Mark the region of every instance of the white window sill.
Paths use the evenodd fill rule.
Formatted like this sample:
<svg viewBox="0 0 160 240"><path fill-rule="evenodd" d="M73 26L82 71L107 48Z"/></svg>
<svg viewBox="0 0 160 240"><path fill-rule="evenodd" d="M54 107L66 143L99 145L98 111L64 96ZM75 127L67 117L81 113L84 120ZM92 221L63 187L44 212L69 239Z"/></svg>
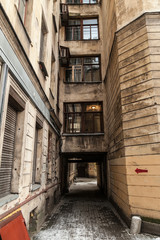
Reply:
<svg viewBox="0 0 160 240"><path fill-rule="evenodd" d="M6 204L9 203L14 200L18 198L20 196L17 194L10 194L4 197L0 198L0 207L1 207Z"/></svg>

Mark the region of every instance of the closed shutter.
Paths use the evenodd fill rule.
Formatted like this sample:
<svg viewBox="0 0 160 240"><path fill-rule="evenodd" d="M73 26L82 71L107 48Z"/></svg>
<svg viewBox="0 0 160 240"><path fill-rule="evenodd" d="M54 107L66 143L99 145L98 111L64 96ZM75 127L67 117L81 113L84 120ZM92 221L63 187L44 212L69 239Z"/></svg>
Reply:
<svg viewBox="0 0 160 240"><path fill-rule="evenodd" d="M4 138L3 142L2 155L2 159L0 169L0 197L3 197L9 194L10 194L11 188L12 169L13 163L14 154L15 138L16 126L16 122L17 112L10 106L8 106L6 120Z"/></svg>

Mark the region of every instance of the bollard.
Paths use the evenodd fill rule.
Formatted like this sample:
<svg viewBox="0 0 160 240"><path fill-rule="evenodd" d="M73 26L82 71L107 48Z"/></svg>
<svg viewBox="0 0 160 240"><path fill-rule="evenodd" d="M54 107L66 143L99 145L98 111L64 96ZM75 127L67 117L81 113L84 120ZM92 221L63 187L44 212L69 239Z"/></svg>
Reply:
<svg viewBox="0 0 160 240"><path fill-rule="evenodd" d="M140 217L138 216L133 216L131 222L130 233L133 234L139 234L141 230L141 223L142 221Z"/></svg>

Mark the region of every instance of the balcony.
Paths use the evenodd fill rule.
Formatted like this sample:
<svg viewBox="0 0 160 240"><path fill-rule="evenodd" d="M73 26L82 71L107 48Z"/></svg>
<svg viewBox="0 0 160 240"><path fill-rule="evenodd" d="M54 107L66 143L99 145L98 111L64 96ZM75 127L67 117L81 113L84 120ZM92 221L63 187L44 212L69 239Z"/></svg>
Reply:
<svg viewBox="0 0 160 240"><path fill-rule="evenodd" d="M61 25L63 26L67 26L68 25L69 13L68 9L68 5L66 4L61 3L60 5L60 9L61 21Z"/></svg>
<svg viewBox="0 0 160 240"><path fill-rule="evenodd" d="M70 53L69 48L61 46L60 45L59 54L59 58L61 67L67 67L69 64Z"/></svg>

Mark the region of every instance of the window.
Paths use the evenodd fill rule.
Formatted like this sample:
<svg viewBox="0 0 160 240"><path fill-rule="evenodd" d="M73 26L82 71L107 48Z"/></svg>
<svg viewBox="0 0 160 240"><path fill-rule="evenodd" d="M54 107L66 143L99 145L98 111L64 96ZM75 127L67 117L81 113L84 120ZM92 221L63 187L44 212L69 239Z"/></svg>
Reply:
<svg viewBox="0 0 160 240"><path fill-rule="evenodd" d="M18 4L17 9L18 15L25 33L27 38L28 38L29 43L31 43L31 30L32 24L33 8L33 0L18 0Z"/></svg>
<svg viewBox="0 0 160 240"><path fill-rule="evenodd" d="M41 180L40 181L41 175L41 162L42 146L42 130L43 124L39 118L37 116L36 123L35 132L34 149L33 163L32 172L32 190L35 190L36 188L36 184L40 184Z"/></svg>
<svg viewBox="0 0 160 240"><path fill-rule="evenodd" d="M15 143L15 137L17 118L17 112L12 106L8 105L6 120L4 137L3 144L2 155L0 171L0 197L3 197L10 194L11 192L11 188L12 172L14 155Z"/></svg>
<svg viewBox="0 0 160 240"><path fill-rule="evenodd" d="M66 79L65 81L69 83L74 82L78 83L79 82L99 82L101 81L100 68L100 62L99 57L95 56L93 57L84 57L70 58L69 66L70 67L66 68Z"/></svg>
<svg viewBox="0 0 160 240"><path fill-rule="evenodd" d="M40 68L44 76L44 77L48 76L48 74L45 64L46 59L45 59L47 54L46 53L47 49L46 44L47 46L47 34L48 32L45 20L44 21L44 17L43 15L45 14L42 14L41 32L40 39L40 45L39 60Z"/></svg>
<svg viewBox="0 0 160 240"><path fill-rule="evenodd" d="M21 163L22 145L23 134L24 114L25 103L12 87L10 87L10 92L5 122L4 136L3 140L3 144L1 157L0 172L0 198L4 197L12 193L18 193L19 191L19 175L18 173L20 170Z"/></svg>
<svg viewBox="0 0 160 240"><path fill-rule="evenodd" d="M65 1L69 4L96 4L97 2L97 0L67 0Z"/></svg>
<svg viewBox="0 0 160 240"><path fill-rule="evenodd" d="M64 114L65 124L65 132L68 133L99 133L103 132L103 118L102 107L102 103L96 102L92 103L69 103L65 104L64 108L65 110Z"/></svg>
<svg viewBox="0 0 160 240"><path fill-rule="evenodd" d="M52 134L49 130L48 137L48 149L47 164L47 183L48 183L50 182L52 178L52 174L53 160L53 147Z"/></svg>
<svg viewBox="0 0 160 240"><path fill-rule="evenodd" d="M96 18L94 19L70 19L68 23L69 26L66 27L66 40L69 41L86 40L95 40L99 39L98 26L98 19Z"/></svg>
<svg viewBox="0 0 160 240"><path fill-rule="evenodd" d="M20 16L23 23L25 22L25 18L27 7L27 2L29 1L25 0L19 0L18 11Z"/></svg>

